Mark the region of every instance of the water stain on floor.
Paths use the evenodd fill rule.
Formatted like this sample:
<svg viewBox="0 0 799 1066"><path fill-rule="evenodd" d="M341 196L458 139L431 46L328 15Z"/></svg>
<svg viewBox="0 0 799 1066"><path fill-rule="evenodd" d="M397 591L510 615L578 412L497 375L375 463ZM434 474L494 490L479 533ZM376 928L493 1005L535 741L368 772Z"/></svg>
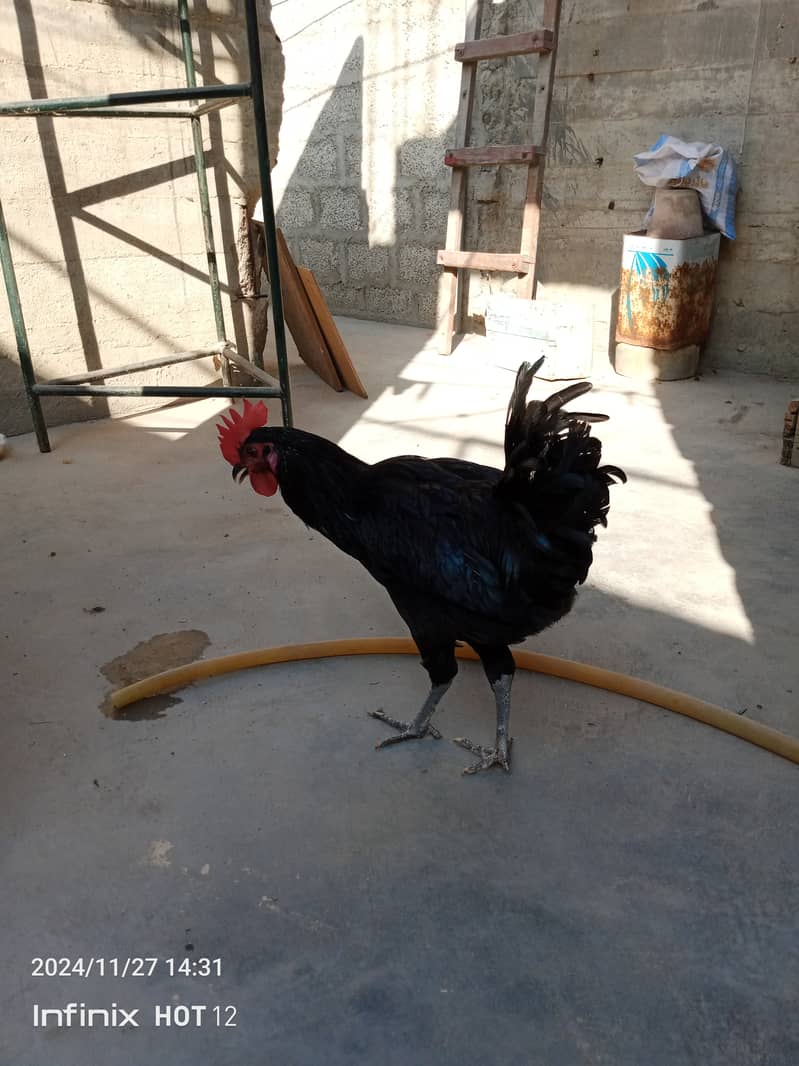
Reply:
<svg viewBox="0 0 799 1066"><path fill-rule="evenodd" d="M159 634L138 644L128 652L122 654L100 668L101 672L113 686L115 690L160 672L181 666L199 659L210 644L210 639L205 632L198 630L184 630L171 633ZM165 717L166 709L181 702L179 697L172 695L159 695L138 702L118 711L112 706L109 691L99 709L109 718L131 721L150 720Z"/></svg>

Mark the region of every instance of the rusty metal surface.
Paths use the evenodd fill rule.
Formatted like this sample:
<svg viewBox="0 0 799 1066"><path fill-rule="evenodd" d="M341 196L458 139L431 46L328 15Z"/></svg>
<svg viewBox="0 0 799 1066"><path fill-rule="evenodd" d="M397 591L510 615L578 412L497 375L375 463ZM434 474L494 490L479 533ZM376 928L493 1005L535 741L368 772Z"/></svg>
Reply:
<svg viewBox="0 0 799 1066"><path fill-rule="evenodd" d="M617 341L668 350L703 342L709 330L712 311L716 259L709 259L696 263L684 263L670 272L665 267L643 270L621 269L619 309L616 336Z"/></svg>

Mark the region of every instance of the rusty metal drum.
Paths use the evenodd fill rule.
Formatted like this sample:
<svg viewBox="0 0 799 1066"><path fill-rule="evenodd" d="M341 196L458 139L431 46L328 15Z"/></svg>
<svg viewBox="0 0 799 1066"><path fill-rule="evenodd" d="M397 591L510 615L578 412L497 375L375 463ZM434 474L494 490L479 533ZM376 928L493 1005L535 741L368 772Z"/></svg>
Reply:
<svg viewBox="0 0 799 1066"><path fill-rule="evenodd" d="M648 237L642 233L631 233L624 237L616 338L620 342L663 350L672 350L704 342L709 330L713 305L714 284L721 234L713 233L683 240Z"/></svg>

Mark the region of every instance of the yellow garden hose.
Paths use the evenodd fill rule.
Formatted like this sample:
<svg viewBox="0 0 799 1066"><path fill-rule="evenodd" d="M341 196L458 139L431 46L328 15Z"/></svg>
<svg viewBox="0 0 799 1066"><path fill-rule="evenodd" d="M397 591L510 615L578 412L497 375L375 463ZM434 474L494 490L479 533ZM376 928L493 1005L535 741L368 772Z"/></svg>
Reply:
<svg viewBox="0 0 799 1066"><path fill-rule="evenodd" d="M587 684L681 714L722 730L799 764L799 740L779 731L681 692L599 667L541 655L536 651L514 651L513 657L522 669ZM138 700L183 688L188 683L257 666L350 656L419 656L419 649L406 637L389 636L341 641L321 641L314 644L286 644L281 647L239 652L216 659L204 659L157 674L113 692L110 701L118 711ZM458 659L478 659L470 647L459 647L455 652Z"/></svg>
<svg viewBox="0 0 799 1066"><path fill-rule="evenodd" d="M520 668L600 688L639 700L689 717L741 738L799 764L799 740L751 719L740 716L721 707L668 688L612 671L529 651L514 651L514 659ZM111 700L115 709L120 710L133 702L182 687L199 680L250 668L274 664L326 658L365 655L419 655L415 642L406 638L355 638L275 647L198 661L157 674L111 693ZM455 652L459 659L476 660L478 656L468 647L458 647Z"/></svg>

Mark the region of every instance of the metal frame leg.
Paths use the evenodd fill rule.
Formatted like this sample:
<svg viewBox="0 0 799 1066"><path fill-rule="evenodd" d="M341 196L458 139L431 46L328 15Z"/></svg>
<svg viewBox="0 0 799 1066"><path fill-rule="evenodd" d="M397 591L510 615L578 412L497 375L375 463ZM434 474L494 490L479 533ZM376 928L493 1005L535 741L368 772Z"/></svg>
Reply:
<svg viewBox="0 0 799 1066"><path fill-rule="evenodd" d="M250 72L251 97L253 107L268 267L273 314L276 350L282 393L281 400L284 426L293 426L293 420L282 295L280 283L276 236L276 230L270 168L267 122L265 105L256 0L245 0Z"/></svg>
<svg viewBox="0 0 799 1066"><path fill-rule="evenodd" d="M0 258L15 335L25 390L40 451L44 453L51 452L50 443L40 401L32 389L36 382L28 341L11 252L9 238L1 201L0 202Z"/></svg>
<svg viewBox="0 0 799 1066"><path fill-rule="evenodd" d="M193 145L203 229L213 309L218 340L226 340L225 326L211 214L201 120L199 116L192 116L190 120L192 129ZM196 71L192 43L187 0L178 0L178 10L183 56L187 85L191 88L196 88ZM222 357L221 370L223 384L230 385L230 372L228 362Z"/></svg>

